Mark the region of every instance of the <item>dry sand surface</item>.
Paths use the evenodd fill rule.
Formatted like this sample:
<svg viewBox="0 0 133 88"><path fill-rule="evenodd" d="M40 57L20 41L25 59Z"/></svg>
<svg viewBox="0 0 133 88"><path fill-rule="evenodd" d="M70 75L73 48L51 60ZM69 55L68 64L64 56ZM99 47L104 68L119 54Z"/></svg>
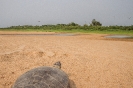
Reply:
<svg viewBox="0 0 133 88"><path fill-rule="evenodd" d="M53 35L8 35L11 34L26 34L23 32L0 32L0 84L0 88L10 88L11 86L18 77L25 72L33 68L41 66L52 66L54 62L59 61L61 61L62 65L62 70L65 71L73 82L72 84L73 88L133 88L133 39L127 40L111 39L107 39L102 36L106 36L102 34L82 34L73 36ZM31 34L39 34L39 32L33 33L28 32ZM1 35L2 34L9 34L7 35ZM47 34L52 34L50 33L45 33ZM56 33L51 33L54 34Z"/></svg>

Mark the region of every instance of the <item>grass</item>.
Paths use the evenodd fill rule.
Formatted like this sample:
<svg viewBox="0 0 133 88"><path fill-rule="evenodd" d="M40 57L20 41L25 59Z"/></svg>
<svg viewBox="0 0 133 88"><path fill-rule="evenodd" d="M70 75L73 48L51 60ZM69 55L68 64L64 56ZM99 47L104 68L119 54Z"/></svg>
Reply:
<svg viewBox="0 0 133 88"><path fill-rule="evenodd" d="M133 37L133 31L121 30L112 30L114 31L106 30L101 30L103 31L97 30L89 30L75 29L70 30L56 29L46 29L48 30L44 29L46 30L42 29L0 29L0 31L9 31L22 32L50 32L63 33L84 33L88 34L92 33L101 34L116 34L121 35L119 34L124 35L132 35Z"/></svg>

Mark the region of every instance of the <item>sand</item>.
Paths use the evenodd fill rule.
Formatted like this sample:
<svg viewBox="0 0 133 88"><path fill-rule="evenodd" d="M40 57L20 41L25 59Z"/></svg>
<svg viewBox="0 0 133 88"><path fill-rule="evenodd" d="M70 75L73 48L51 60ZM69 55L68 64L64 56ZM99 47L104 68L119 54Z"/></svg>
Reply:
<svg viewBox="0 0 133 88"><path fill-rule="evenodd" d="M20 75L29 70L36 67L43 66L51 66L57 61L61 61L62 65L62 70L65 71L73 82L72 84L73 88L133 88L133 41L131 38L130 40L126 39L122 40L123 39L107 39L103 36L107 36L104 34L80 34L72 36L62 36L52 35L42 36L32 35L28 36L24 35L1 35L2 34L25 34L25 32L0 32L0 84L0 88L10 88L11 86ZM33 33L27 32L30 34L38 34L41 32L31 32ZM54 33L45 33L48 34L56 34Z"/></svg>

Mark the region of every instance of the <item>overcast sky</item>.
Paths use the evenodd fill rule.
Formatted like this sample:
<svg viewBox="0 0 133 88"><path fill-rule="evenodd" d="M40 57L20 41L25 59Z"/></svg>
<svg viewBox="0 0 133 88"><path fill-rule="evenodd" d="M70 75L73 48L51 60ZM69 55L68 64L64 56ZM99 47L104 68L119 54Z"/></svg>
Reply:
<svg viewBox="0 0 133 88"><path fill-rule="evenodd" d="M79 24L82 25L86 23L87 24L91 23L92 19L95 19L100 22L104 25L108 26L111 25L133 25L133 0L0 0L0 27L8 27L14 25L35 25L54 24L63 23L67 24L71 22L74 22Z"/></svg>

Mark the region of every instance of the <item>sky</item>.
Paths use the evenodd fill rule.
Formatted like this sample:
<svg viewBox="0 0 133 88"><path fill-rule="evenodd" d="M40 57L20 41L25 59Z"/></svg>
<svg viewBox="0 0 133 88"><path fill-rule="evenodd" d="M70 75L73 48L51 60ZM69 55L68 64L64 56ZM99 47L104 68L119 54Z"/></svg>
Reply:
<svg viewBox="0 0 133 88"><path fill-rule="evenodd" d="M103 26L117 25L128 26L133 25L133 0L0 0L0 27L6 27L22 25L38 25L57 24L67 24L73 22L80 24L80 25L87 24L89 25L93 19L95 19L101 23L102 23Z"/></svg>

